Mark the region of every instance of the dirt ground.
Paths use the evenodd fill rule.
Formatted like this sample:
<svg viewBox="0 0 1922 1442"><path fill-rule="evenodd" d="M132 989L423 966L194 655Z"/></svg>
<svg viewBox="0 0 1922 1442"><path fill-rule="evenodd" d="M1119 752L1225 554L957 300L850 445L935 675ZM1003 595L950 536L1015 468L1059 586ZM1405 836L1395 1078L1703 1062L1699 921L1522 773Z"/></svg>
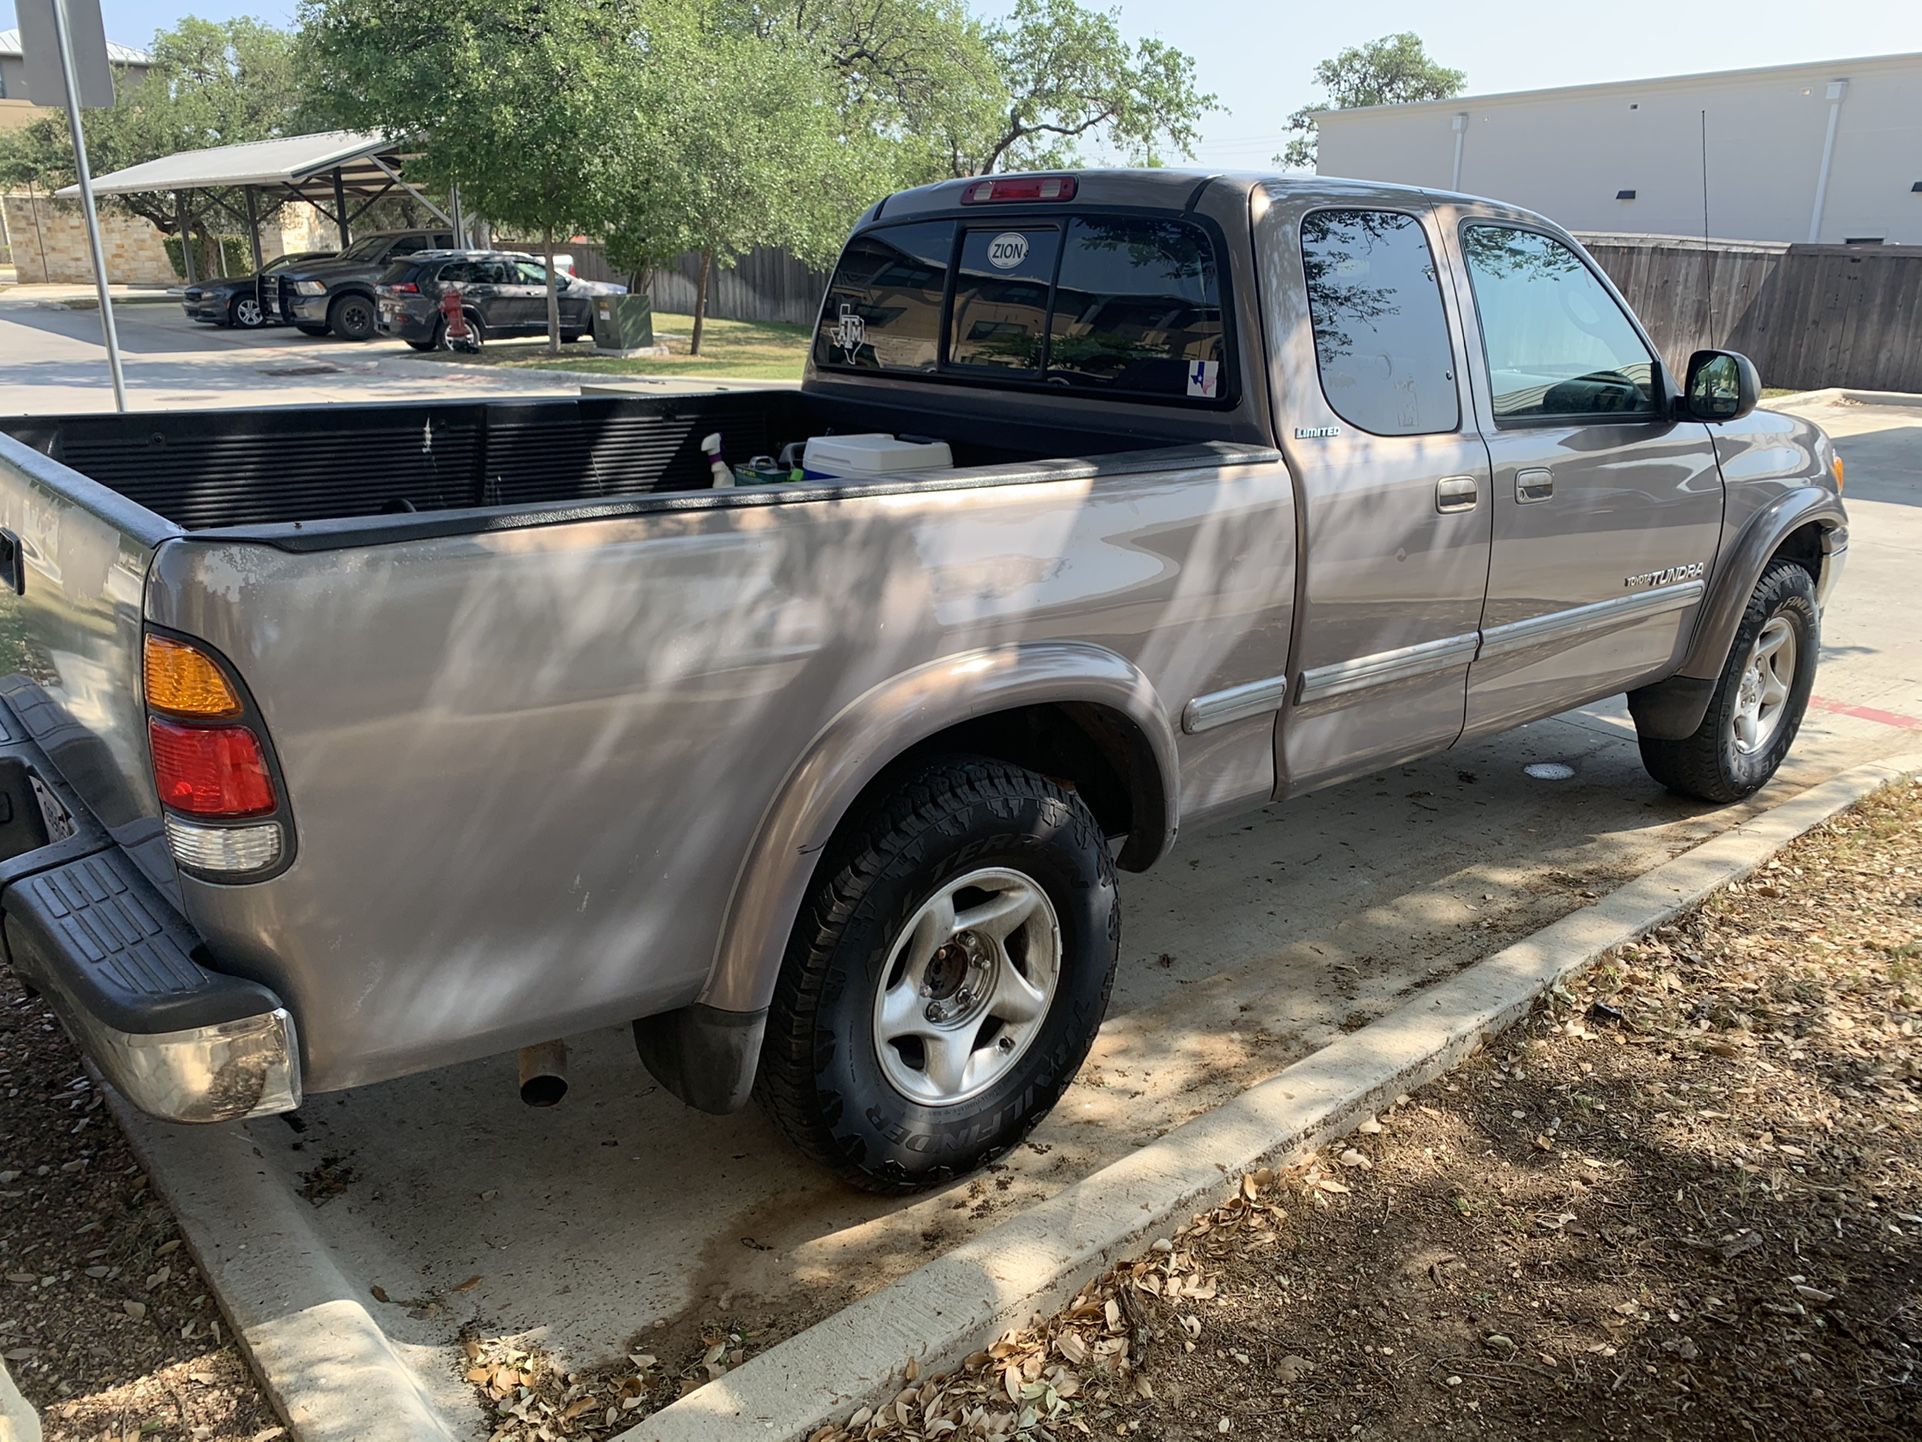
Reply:
<svg viewBox="0 0 1922 1442"><path fill-rule="evenodd" d="M1882 793L1800 842L1755 876L1589 974L1452 1075L1405 1100L1303 1169L1244 1178L1237 1196L1091 1288L1062 1316L1004 1339L955 1378L914 1381L890 1404L816 1440L1024 1435L1279 1438L1912 1439L1922 1435L1922 844L1922 786Z"/></svg>
<svg viewBox="0 0 1922 1442"><path fill-rule="evenodd" d="M40 1410L47 1442L174 1442L265 1442L282 1434L182 1243L169 1211L156 1197L71 1045L44 1004L28 998L8 972L0 998L0 1352L22 1393Z"/></svg>

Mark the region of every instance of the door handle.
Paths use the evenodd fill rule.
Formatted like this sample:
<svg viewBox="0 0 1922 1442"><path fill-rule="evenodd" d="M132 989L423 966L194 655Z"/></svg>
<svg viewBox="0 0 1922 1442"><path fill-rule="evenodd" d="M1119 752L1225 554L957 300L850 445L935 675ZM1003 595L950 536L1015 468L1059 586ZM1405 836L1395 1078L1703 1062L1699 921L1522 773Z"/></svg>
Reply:
<svg viewBox="0 0 1922 1442"><path fill-rule="evenodd" d="M1473 510L1478 503L1479 487L1477 477L1465 475L1440 478L1436 484L1435 505L1437 512L1449 513Z"/></svg>
<svg viewBox="0 0 1922 1442"><path fill-rule="evenodd" d="M1554 485L1552 472L1545 468L1528 468L1517 471L1515 477L1516 502L1524 504L1542 501L1552 498Z"/></svg>

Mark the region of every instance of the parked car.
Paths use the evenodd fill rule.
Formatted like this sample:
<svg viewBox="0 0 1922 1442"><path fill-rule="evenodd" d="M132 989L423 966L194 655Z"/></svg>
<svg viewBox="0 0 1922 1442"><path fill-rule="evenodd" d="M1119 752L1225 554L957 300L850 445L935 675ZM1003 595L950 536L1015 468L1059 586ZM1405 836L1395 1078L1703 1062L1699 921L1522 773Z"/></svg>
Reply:
<svg viewBox="0 0 1922 1442"><path fill-rule="evenodd" d="M371 340L376 332L375 285L378 277L398 258L424 250L451 248L454 236L447 230L423 229L371 233L358 238L332 259L284 268L279 274L279 302L283 317L305 334L320 336L331 332L351 341Z"/></svg>
<svg viewBox="0 0 1922 1442"><path fill-rule="evenodd" d="M333 258L336 252L312 251L288 253L265 262L259 274L206 280L190 285L183 291L183 310L191 321L252 330L282 320L278 303L277 276L290 267ZM262 280L268 282L263 291Z"/></svg>
<svg viewBox="0 0 1922 1442"><path fill-rule="evenodd" d="M419 252L396 262L380 275L376 288L378 330L383 334L399 336L417 351L441 349L445 331L441 297L450 286L459 290L464 314L476 343L507 336L544 335L547 331L547 270L540 260L515 252L439 250ZM592 329L592 296L625 288L593 285L562 272L557 274L560 339L570 344Z"/></svg>
<svg viewBox="0 0 1922 1442"><path fill-rule="evenodd" d="M317 1094L519 1047L631 1018L643 1062L673 1094L716 1113L758 1097L798 1146L859 1186L897 1191L940 1182L1009 1148L1061 1097L1099 1028L1117 966L1123 873L1152 867L1194 828L1625 691L1650 774L1682 795L1731 803L1768 782L1796 736L1816 671L1820 614L1848 555L1840 458L1818 427L1759 407L1755 368L1734 352L1701 350L1676 374L1582 246L1542 216L1479 199L1387 185L1157 170L963 179L896 194L864 215L834 271L799 390L19 418L0 425L0 625L19 671L0 685L0 905L8 954L119 1090L154 1115L197 1122L288 1110ZM776 455L802 441L806 480L736 486L718 456Z"/></svg>

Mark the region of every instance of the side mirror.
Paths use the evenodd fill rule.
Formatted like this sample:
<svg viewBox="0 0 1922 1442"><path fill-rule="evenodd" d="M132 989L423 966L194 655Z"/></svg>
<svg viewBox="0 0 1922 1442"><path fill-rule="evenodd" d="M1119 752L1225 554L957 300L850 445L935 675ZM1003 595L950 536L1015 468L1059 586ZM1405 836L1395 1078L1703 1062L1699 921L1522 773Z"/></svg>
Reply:
<svg viewBox="0 0 1922 1442"><path fill-rule="evenodd" d="M1747 357L1733 351L1704 350L1695 352L1689 361L1682 403L1685 413L1692 419L1707 422L1722 422L1740 419L1754 410L1759 403L1761 387L1757 370Z"/></svg>

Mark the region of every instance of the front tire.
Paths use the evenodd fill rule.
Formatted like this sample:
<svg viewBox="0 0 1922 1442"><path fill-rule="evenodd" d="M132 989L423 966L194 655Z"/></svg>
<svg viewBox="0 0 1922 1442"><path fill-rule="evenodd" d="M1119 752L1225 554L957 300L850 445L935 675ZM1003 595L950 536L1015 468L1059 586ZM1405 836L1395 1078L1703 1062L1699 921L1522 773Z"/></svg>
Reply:
<svg viewBox="0 0 1922 1442"><path fill-rule="evenodd" d="M372 339L376 330L376 316L373 302L364 296L350 294L337 298L330 306L328 312L328 325L333 333L348 341L363 342Z"/></svg>
<svg viewBox="0 0 1922 1442"><path fill-rule="evenodd" d="M1701 725L1690 737L1675 740L1639 735L1640 752L1648 773L1671 790L1700 800L1723 803L1741 800L1766 785L1781 765L1801 724L1813 685L1820 640L1814 580L1804 567L1792 561L1776 561L1766 569L1746 609Z"/></svg>
<svg viewBox="0 0 1922 1442"><path fill-rule="evenodd" d="M756 1092L771 1117L800 1149L859 1188L896 1194L938 1185L992 1160L1020 1140L1053 1107L1085 1058L1106 1011L1118 956L1119 914L1113 865L1100 828L1079 797L1033 772L992 760L959 758L927 764L842 832L825 856L788 949L769 1015Z"/></svg>
<svg viewBox="0 0 1922 1442"><path fill-rule="evenodd" d="M233 327L249 330L262 328L266 323L266 316L257 296L242 294L234 299L229 308L229 321Z"/></svg>

